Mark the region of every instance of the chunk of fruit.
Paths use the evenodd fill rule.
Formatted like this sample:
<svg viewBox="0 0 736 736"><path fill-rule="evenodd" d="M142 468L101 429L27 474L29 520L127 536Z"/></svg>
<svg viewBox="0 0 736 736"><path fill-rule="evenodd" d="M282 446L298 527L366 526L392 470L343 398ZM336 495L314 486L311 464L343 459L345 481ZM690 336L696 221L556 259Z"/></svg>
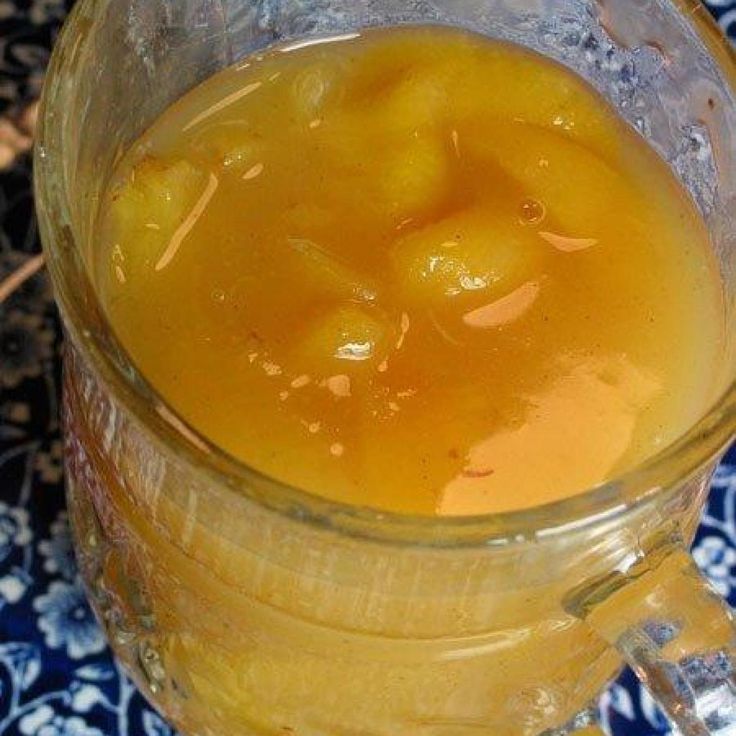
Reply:
<svg viewBox="0 0 736 736"><path fill-rule="evenodd" d="M325 167L325 178L341 183L339 187L331 186L324 191L325 196L333 198L327 209L345 206L354 206L355 190L361 192L365 209L379 226L385 224L392 228L407 219L420 217L440 205L451 189L451 161L447 147L438 133L420 133L409 131L390 131L384 126L375 125L376 117L370 114L360 115L354 112L330 119L325 127L325 146L330 154Z"/></svg>
<svg viewBox="0 0 736 736"><path fill-rule="evenodd" d="M600 96L586 83L569 71L549 61L542 65L530 52L520 50L515 53L489 54L479 60L485 72L461 77L451 91L450 103L459 124L474 119L482 125L490 120L522 122L551 130L583 144L600 155L615 157L621 138L618 133L616 117L601 104Z"/></svg>
<svg viewBox="0 0 736 736"><path fill-rule="evenodd" d="M115 277L122 281L134 274L145 274L155 269L161 261L176 235L208 189L208 174L184 160L171 162L147 156L135 166L127 179L112 191L103 236L107 241L116 245Z"/></svg>
<svg viewBox="0 0 736 736"><path fill-rule="evenodd" d="M393 255L395 277L399 287L408 298L427 305L439 305L447 301L464 297L463 303L475 295L485 301L494 290L506 291L536 276L541 248L513 218L479 210L471 210L451 217L409 235L395 244Z"/></svg>
<svg viewBox="0 0 736 736"><path fill-rule="evenodd" d="M351 372L364 366L374 366L385 358L391 346L391 340L395 332L388 318L376 309L350 304L335 308L312 323L308 329L298 348L295 365L324 376L329 376L347 371Z"/></svg>
<svg viewBox="0 0 736 736"><path fill-rule="evenodd" d="M531 125L518 124L499 127L492 138L473 135L467 135L468 152L479 162L486 162L495 169L500 167L515 185L522 198L519 203L520 219L526 218L529 226L541 233L547 242L560 250L572 251L595 245L600 232L610 230L611 217L626 223L629 212L639 209L633 199L629 179L586 146L547 129Z"/></svg>
<svg viewBox="0 0 736 736"><path fill-rule="evenodd" d="M415 217L438 206L449 188L449 165L447 155L441 142L432 136L410 138L405 146L399 147L390 155L378 174L379 206L385 206L391 217L400 222L406 219Z"/></svg>
<svg viewBox="0 0 736 736"><path fill-rule="evenodd" d="M474 118L484 121L518 120L555 130L572 139L579 140L600 153L614 151L620 138L616 133L614 117L601 105L600 97L591 86L563 66L548 60L542 65L532 51L510 45L503 48L490 46L481 38L470 35L457 44L451 59L440 54L441 44L432 44L430 39L415 38L411 68L406 65L406 53L398 44L382 43L367 51L369 72L350 80L354 92L348 101L353 105L373 110L377 117L416 127L433 121L452 128ZM468 74L467 69L477 69L476 73Z"/></svg>
<svg viewBox="0 0 736 736"><path fill-rule="evenodd" d="M244 123L237 121L220 122L201 128L192 140L192 146L200 155L206 164L226 171L243 174L264 161L264 151L262 143Z"/></svg>
<svg viewBox="0 0 736 736"><path fill-rule="evenodd" d="M466 72L468 54L485 47L485 43L469 34L460 38L457 33L452 33L453 52L449 55L442 43L438 43L438 28L425 30L413 29L411 46L406 45L406 37L398 33L394 38L373 36L373 40L363 46L362 52L363 64L353 66L346 85L347 91L346 102L352 106L388 99L391 93L413 77L438 81L446 78L446 72L461 73Z"/></svg>
<svg viewBox="0 0 736 736"><path fill-rule="evenodd" d="M452 109L449 103L450 91L454 82L452 70L444 66L437 64L414 68L394 84L366 102L367 107L375 118L375 124L395 133L439 131L440 126L446 121Z"/></svg>

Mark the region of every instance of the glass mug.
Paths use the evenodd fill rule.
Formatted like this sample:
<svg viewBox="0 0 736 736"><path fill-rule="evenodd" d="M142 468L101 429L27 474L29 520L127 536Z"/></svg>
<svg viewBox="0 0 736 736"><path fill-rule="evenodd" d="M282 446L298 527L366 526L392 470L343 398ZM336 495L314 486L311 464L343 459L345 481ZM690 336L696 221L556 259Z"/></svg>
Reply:
<svg viewBox="0 0 736 736"><path fill-rule="evenodd" d="M727 298L729 333L733 333L736 265L736 73L733 53L696 0L135 0L79 0L55 50L44 94L36 158L37 199L46 253L67 335L64 387L67 483L78 558L90 599L119 659L151 701L188 736L523 736L594 730L591 704L625 661L633 667L683 735L736 734L736 639L730 611L700 576L686 551L696 528L712 470L736 429L733 352L725 362L719 400L685 437L622 478L567 500L531 510L475 518L431 519L405 517L335 504L279 484L238 463L187 426L136 370L108 326L89 277L95 258L94 224L100 196L112 169L130 143L174 100L203 79L247 54L284 40L340 34L368 26L402 23L445 23L525 44L572 67L592 82L668 161L695 198L709 226Z"/></svg>

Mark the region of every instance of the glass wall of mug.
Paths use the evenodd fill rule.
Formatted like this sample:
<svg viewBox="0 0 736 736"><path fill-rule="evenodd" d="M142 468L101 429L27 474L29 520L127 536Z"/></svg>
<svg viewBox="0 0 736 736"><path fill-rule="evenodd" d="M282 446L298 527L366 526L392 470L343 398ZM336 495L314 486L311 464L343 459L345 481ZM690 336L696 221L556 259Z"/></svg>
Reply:
<svg viewBox="0 0 736 736"><path fill-rule="evenodd" d="M236 463L185 424L135 369L109 329L91 284L96 206L111 170L132 141L174 100L204 78L249 53L289 39L343 34L371 25L441 22L524 44L566 63L592 82L671 164L704 213L720 263L729 311L733 308L736 186L736 112L734 59L694 2L657 0L443 0L409 3L393 0L176 0L80 0L55 52L44 99L37 159L39 210L50 267L67 332L64 398L69 498L79 560L92 603L117 654L146 695L186 734L297 734L307 736L462 736L485 732L499 736L531 736L562 725L594 699L622 664L604 633L580 619L592 582L648 567L674 579L680 574L680 549L692 538L714 463L734 431L733 363L724 366L722 401L686 437L634 473L568 501L530 511L470 519L425 520L341 507L278 484Z"/></svg>

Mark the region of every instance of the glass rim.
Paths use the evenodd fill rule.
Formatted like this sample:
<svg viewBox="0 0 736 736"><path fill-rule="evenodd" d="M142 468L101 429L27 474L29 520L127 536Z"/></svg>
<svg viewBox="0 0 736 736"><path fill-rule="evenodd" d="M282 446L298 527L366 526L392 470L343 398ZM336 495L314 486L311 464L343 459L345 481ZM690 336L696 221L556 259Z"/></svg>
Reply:
<svg viewBox="0 0 736 736"><path fill-rule="evenodd" d="M52 138L60 135L54 104L67 86L54 83L72 67L76 54L65 54L66 44L74 45L76 28L95 0L83 0L74 7L60 35L50 64L41 102L35 158L35 191L44 250L64 324L117 402L162 444L162 451L211 481L216 489L294 520L338 533L385 543L440 547L503 546L567 532L629 512L683 480L689 478L723 451L736 433L736 379L732 382L713 405L686 433L643 462L607 482L547 504L524 509L470 516L417 516L332 501L270 477L234 457L193 428L136 369L105 317L70 228L59 226L56 214L70 211L65 189L48 182L62 170L63 150ZM700 0L669 0L678 8L710 53L736 97L736 52Z"/></svg>

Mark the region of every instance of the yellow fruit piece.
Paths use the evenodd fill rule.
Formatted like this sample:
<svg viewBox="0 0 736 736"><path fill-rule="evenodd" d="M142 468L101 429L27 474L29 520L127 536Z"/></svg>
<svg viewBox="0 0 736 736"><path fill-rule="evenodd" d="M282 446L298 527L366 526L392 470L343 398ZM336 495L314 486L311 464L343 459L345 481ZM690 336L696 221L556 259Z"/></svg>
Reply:
<svg viewBox="0 0 736 736"><path fill-rule="evenodd" d="M444 79L443 72L467 72L468 54L474 53L483 42L470 34L455 38L453 51L449 55L437 41L437 35L429 29L414 29L411 49L398 37L371 40L366 36L369 42L361 51L363 64L353 66L346 81L346 102L351 105L375 102L386 98L406 81L416 78Z"/></svg>
<svg viewBox="0 0 736 736"><path fill-rule="evenodd" d="M264 161L264 154L263 145L244 123L237 121L219 122L205 126L198 131L192 142L193 149L199 153L207 164L225 171L243 174Z"/></svg>
<svg viewBox="0 0 736 736"><path fill-rule="evenodd" d="M538 126L559 133L563 136L583 144L600 155L615 157L621 139L617 120L601 101L601 97L581 79L560 65L550 62L541 66L536 58L521 50L514 49L509 53L489 55L479 61L484 67L482 73L456 77L449 99L449 107L456 123L460 125L470 120L485 121L488 131L488 121L516 121Z"/></svg>
<svg viewBox="0 0 736 736"><path fill-rule="evenodd" d="M436 137L430 136L412 137L407 140L406 145L399 145L388 157L385 163L379 170L378 188L379 206L384 208L395 221L399 222L419 216L423 213L436 208L446 194L449 187L449 165L447 155L442 144Z"/></svg>
<svg viewBox="0 0 736 736"><path fill-rule="evenodd" d="M448 105L449 99L449 92L453 84L452 77L448 70L437 65L432 66L426 65L413 69L391 86L366 103L366 108L370 107L377 126L381 126L390 132L400 133L424 131L438 131L439 127L448 119L448 115L451 111Z"/></svg>
<svg viewBox="0 0 736 736"><path fill-rule="evenodd" d="M536 267L540 248L512 218L478 209L451 216L442 221L410 234L395 244L393 255L395 278L400 290L414 302L431 306L464 297L463 303L475 295L483 301L496 290L506 291L537 275Z"/></svg>
<svg viewBox="0 0 736 736"><path fill-rule="evenodd" d="M147 156L134 167L125 181L114 189L110 199L105 235L106 241L117 244L118 258L113 261L116 278L123 283L128 277L145 275L160 266L171 245L186 234L184 230L191 216L197 214L197 206L202 209L204 195L213 193L212 177L188 161L182 160L171 162Z"/></svg>
<svg viewBox="0 0 736 736"><path fill-rule="evenodd" d="M545 65L539 64L538 57L518 46L500 44L494 49L488 48L485 39L470 35L457 44L451 56L443 55L429 39L416 38L411 66L406 61L406 52L398 44L383 42L367 53L370 63L365 66L367 71L350 80L353 91L348 101L357 108L373 111L376 117L394 126L416 129L428 124L452 129L476 118L484 122L518 120L557 131L571 139L580 141L599 153L615 153L620 140L614 117L601 101L600 95L584 81L562 65L549 60Z"/></svg>
<svg viewBox="0 0 736 736"><path fill-rule="evenodd" d="M392 336L396 335L389 320L378 309L352 304L348 304L333 309L313 322L308 328L299 346L296 356L295 369L315 372L319 375L328 376L356 370L366 366L373 366L383 360L390 350Z"/></svg>
<svg viewBox="0 0 736 736"><path fill-rule="evenodd" d="M449 75L440 64L427 62L401 72L393 68L388 76L359 80L357 89L342 104L328 105L323 132L325 145L332 155L331 175L344 185L344 191L350 194L350 188L358 188L363 194L366 208L377 221L393 227L411 218L418 218L441 205L451 187L450 134L442 128L448 112L448 97ZM385 51L390 56L393 49L389 46ZM379 67L384 67L382 55Z"/></svg>
<svg viewBox="0 0 736 736"><path fill-rule="evenodd" d="M379 230L386 226L394 227L410 218L419 218L441 205L451 186L451 163L448 151L439 134L406 130L392 130L381 124L380 115L375 125L375 117L346 113L331 117L324 129L324 144L329 154L329 166L324 166L331 182L340 182L325 189L324 196L331 198L327 209L344 208L355 199L355 191L360 192L364 204L363 213L369 215Z"/></svg>
<svg viewBox="0 0 736 736"><path fill-rule="evenodd" d="M630 213L641 210L635 199L636 192L628 178L587 147L547 129L525 124L497 127L494 137L468 136L467 147L471 156L496 168L500 167L522 197L518 205L521 222L528 216L528 225L537 231L548 244L557 250L573 252L597 245L600 234L610 231L611 217L625 223Z"/></svg>

